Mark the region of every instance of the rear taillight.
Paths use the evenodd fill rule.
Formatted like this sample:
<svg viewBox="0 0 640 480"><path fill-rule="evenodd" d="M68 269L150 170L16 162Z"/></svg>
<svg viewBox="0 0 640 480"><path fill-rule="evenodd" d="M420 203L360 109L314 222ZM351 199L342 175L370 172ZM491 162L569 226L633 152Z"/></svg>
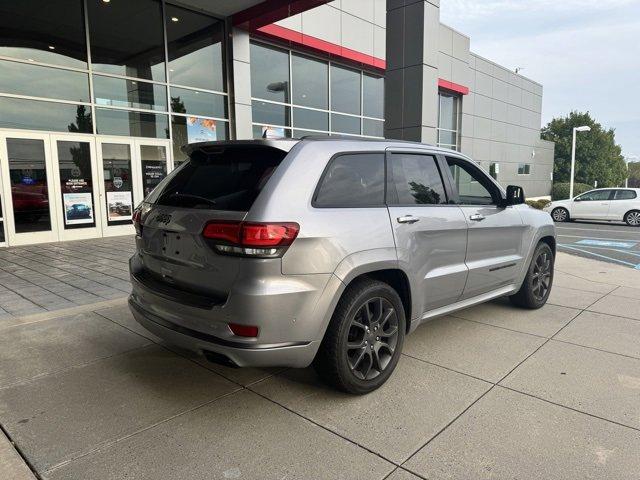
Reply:
<svg viewBox="0 0 640 480"><path fill-rule="evenodd" d="M203 230L203 236L213 243L216 250L221 253L259 257L277 257L282 255L287 247L291 245L297 236L300 228L298 224L293 222L273 223L259 223L214 221L208 223Z"/></svg>
<svg viewBox="0 0 640 480"><path fill-rule="evenodd" d="M142 221L141 217L142 217L140 206L134 210L132 218L133 223L136 231L136 235L138 236L142 236Z"/></svg>

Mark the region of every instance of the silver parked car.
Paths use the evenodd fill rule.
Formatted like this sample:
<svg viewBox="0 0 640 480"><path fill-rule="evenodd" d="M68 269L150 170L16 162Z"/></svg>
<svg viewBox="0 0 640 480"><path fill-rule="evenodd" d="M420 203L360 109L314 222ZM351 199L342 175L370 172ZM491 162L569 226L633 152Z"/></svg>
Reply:
<svg viewBox="0 0 640 480"><path fill-rule="evenodd" d="M524 309L544 306L552 287L556 239L551 216L524 205L522 188L511 186L505 191L471 160L455 152L417 143L335 138L236 141L194 144L184 148L190 159L165 178L134 213L137 251L130 261L133 290L129 302L135 318L150 331L172 343L203 353L208 359L237 366L315 366L321 377L339 388L352 393L366 393L384 384L399 360L405 336L427 320L505 295Z"/></svg>

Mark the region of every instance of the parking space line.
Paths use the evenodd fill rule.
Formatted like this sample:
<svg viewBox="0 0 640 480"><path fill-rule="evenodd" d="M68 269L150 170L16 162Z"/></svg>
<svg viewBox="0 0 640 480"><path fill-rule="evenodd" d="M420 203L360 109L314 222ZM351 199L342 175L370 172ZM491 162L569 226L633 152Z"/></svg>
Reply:
<svg viewBox="0 0 640 480"><path fill-rule="evenodd" d="M640 252L631 251L627 250L620 250L613 248L588 245L583 246L592 249L594 249L612 251L617 253L631 255L631 256L640 257ZM562 246L566 246L569 244L559 244Z"/></svg>
<svg viewBox="0 0 640 480"><path fill-rule="evenodd" d="M558 229L584 231L595 232L593 231L600 232L606 232L627 233L632 233L634 232L629 232L628 229L619 229L614 230L610 229L600 229L594 228L596 229L580 228L572 227L560 226L556 225L556 229Z"/></svg>
<svg viewBox="0 0 640 480"><path fill-rule="evenodd" d="M611 257L586 250L578 248L565 244L559 244L560 247L569 249L581 252L590 255L597 257L606 259L610 261L626 265L640 270L640 263L636 264L617 259L618 258Z"/></svg>
<svg viewBox="0 0 640 480"><path fill-rule="evenodd" d="M594 237L587 237L580 235L569 235L560 234L556 235L559 237L572 238L576 238L594 240L615 241L627 242L631 240L633 240L628 238L624 239L616 238Z"/></svg>

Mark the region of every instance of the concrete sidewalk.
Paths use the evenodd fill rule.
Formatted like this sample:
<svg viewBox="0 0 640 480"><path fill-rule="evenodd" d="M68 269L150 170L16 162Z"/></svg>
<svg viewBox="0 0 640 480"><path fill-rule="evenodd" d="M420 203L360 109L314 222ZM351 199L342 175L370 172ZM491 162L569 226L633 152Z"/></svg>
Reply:
<svg viewBox="0 0 640 480"><path fill-rule="evenodd" d="M549 304L539 311L521 311L500 300L432 321L407 338L403 357L388 384L368 396L354 397L335 392L317 381L312 370L280 370L230 369L209 363L161 342L134 322L122 298L100 298L100 305L73 305L64 310L23 315L8 314L0 320L0 424L21 455L4 439L0 437L0 478L20 478L10 470L49 479L288 479L303 478L384 479L451 478L640 479L640 271L559 253L555 284ZM25 457L31 469L18 461Z"/></svg>

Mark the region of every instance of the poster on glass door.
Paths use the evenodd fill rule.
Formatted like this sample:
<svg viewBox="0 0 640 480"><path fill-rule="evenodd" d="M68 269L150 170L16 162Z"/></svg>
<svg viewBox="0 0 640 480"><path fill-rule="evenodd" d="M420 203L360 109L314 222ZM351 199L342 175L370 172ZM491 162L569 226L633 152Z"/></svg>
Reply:
<svg viewBox="0 0 640 480"><path fill-rule="evenodd" d="M92 196L90 192L84 192L80 193L63 193L64 215L65 225L73 225L90 224L94 223L93 214Z"/></svg>
<svg viewBox="0 0 640 480"><path fill-rule="evenodd" d="M132 194L130 191L113 191L109 192L106 192L108 216L108 221L132 220L133 209Z"/></svg>

